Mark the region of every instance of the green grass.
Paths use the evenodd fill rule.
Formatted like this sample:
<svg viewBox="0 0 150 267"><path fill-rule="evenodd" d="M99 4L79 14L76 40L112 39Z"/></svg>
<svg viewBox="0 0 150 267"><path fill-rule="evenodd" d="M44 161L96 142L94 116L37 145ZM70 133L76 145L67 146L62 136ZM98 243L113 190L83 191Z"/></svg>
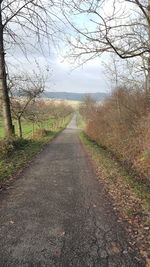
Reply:
<svg viewBox="0 0 150 267"><path fill-rule="evenodd" d="M50 129L54 124L55 124L56 120L57 119L51 119L43 121L40 125L36 124L35 123L33 127L33 123L23 120L22 121L22 126L23 138L30 138L32 136L33 132L34 129L34 133L37 129L42 128ZM3 121L1 117L0 118L0 139L2 139L4 135L3 126ZM15 127L15 134L18 135L18 129L17 122L18 121L14 120L13 123Z"/></svg>
<svg viewBox="0 0 150 267"><path fill-rule="evenodd" d="M82 129L86 128L85 127L85 123L84 120L80 114L78 112L76 122L77 122L77 126Z"/></svg>
<svg viewBox="0 0 150 267"><path fill-rule="evenodd" d="M69 115L65 120L61 122L59 127L52 130L47 130L45 135L41 137L38 140L38 134L37 137L35 132L35 136L30 139L25 140L23 139L17 140L18 144L16 149L14 150L8 155L6 157L0 158L0 182L5 182L5 178L14 174L16 171L18 169L25 165L26 161L27 162L44 147L44 145L48 143L51 140L61 131L65 128L70 121L73 115ZM30 127L27 127L23 129L25 129L27 134Z"/></svg>
<svg viewBox="0 0 150 267"><path fill-rule="evenodd" d="M144 202L150 206L150 199L149 188L141 182L140 181L136 179L136 177L132 175L127 171L123 169L122 168L116 160L112 158L108 151L103 148L103 147L88 139L86 135L82 130L79 134L82 141L88 149L91 154L96 162L98 166L102 166L105 174L106 175L105 179L106 179L112 183L114 183L114 184L119 181L122 185L127 186L125 185L130 185L130 188L135 194L139 199L140 201Z"/></svg>

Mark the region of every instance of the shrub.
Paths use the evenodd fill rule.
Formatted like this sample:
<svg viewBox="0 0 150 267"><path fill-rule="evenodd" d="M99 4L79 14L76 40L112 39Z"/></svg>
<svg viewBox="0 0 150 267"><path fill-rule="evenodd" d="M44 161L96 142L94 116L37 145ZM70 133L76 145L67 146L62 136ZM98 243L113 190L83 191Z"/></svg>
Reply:
<svg viewBox="0 0 150 267"><path fill-rule="evenodd" d="M42 138L47 136L47 135L51 132L44 129L38 129L34 134L33 138L36 139L42 139Z"/></svg>
<svg viewBox="0 0 150 267"><path fill-rule="evenodd" d="M135 170L139 173L145 177L149 179L150 175L150 154L149 150L150 146L150 109L147 105L147 99L144 91L140 90L140 91L123 88L117 88L114 92L110 98L105 101L103 105L99 105L96 103L92 113L91 112L89 117L89 111L87 106L87 114L86 111L86 104L83 105L84 109L84 114L80 108L81 115L83 115L86 119L87 124L86 129L86 133L89 137L89 138L106 147L114 153L117 157L121 161L129 167Z"/></svg>
<svg viewBox="0 0 150 267"><path fill-rule="evenodd" d="M2 140L0 140L0 158L7 157L11 155L14 151L14 150L21 149L28 143L28 141L21 138L11 137L13 138L9 138Z"/></svg>

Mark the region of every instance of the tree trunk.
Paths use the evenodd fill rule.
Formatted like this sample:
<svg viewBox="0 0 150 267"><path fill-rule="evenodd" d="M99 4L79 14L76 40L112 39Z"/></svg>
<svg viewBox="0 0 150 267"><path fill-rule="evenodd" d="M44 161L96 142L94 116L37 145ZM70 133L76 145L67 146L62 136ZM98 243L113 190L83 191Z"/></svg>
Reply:
<svg viewBox="0 0 150 267"><path fill-rule="evenodd" d="M148 103L148 107L150 107L150 53L149 53L147 65L148 65L147 75L146 88L146 96L147 100L146 102ZM149 47L148 47L150 50L150 0L148 0L148 4L147 8L148 20L149 18L148 23L149 39Z"/></svg>
<svg viewBox="0 0 150 267"><path fill-rule="evenodd" d="M6 78L6 74L5 57L3 39L3 30L2 19L1 8L1 4L0 6L0 101L2 105L3 116L4 122L4 130L5 136L10 136L14 134L14 128L12 122L10 106L7 83Z"/></svg>
<svg viewBox="0 0 150 267"><path fill-rule="evenodd" d="M18 121L18 134L21 139L22 137L22 131L21 118L19 117L17 121Z"/></svg>
<svg viewBox="0 0 150 267"><path fill-rule="evenodd" d="M146 107L147 105L150 109L150 57L149 55L148 64L147 78L146 85Z"/></svg>

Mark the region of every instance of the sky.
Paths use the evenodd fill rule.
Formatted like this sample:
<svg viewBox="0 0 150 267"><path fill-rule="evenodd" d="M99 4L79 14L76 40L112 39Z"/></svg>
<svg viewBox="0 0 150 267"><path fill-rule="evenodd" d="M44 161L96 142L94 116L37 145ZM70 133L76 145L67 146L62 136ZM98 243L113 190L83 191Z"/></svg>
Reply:
<svg viewBox="0 0 150 267"><path fill-rule="evenodd" d="M32 35L23 31L22 28L18 28L17 23L12 23L10 28L14 30L14 33L19 32L19 36L22 37L23 42L27 42L27 59L17 46L12 46L7 53L6 49L6 57L7 63L9 67L10 72L19 73L26 71L30 72L36 68L37 63L38 63L42 72L45 72L46 69L49 69L48 76L49 76L46 88L47 91L59 92L59 91L88 93L93 92L109 92L111 89L110 83L108 78L105 74L105 69L103 64L103 60L106 63L108 59L108 55L103 55L103 57L98 57L95 59L91 60L79 67L77 64L71 64L68 58L62 56L63 52L68 53L67 48L68 50L67 43L60 41L60 45L55 45L51 40L49 44L50 50L45 42L46 41L42 40L43 45L42 46L43 52L33 49L34 45L36 46L35 40ZM78 19L78 24L86 24L86 27L91 27L90 18L81 15L79 21ZM110 11L113 9L110 5L111 1L112 0L108 1ZM33 44L33 47L28 48L28 42ZM69 33L70 29L66 27L66 32ZM107 5L104 9L108 10ZM47 4L48 0L44 0ZM28 36L24 38L24 34ZM57 44L59 41L58 37Z"/></svg>
<svg viewBox="0 0 150 267"><path fill-rule="evenodd" d="M46 85L46 90L56 92L76 92L80 93L101 92L107 92L111 89L107 78L104 73L104 69L101 58L98 58L88 62L80 67L75 64L71 64L68 59L62 56L63 52L67 53L67 44L61 40L61 44L57 46L51 41L49 42L50 50L48 48L46 42L42 40L42 45L43 53L39 50L34 50L33 47L28 47L28 43L33 43L34 47L35 41L31 33L27 33L28 37L23 37L27 34L15 23L10 23L10 27L14 32L14 34L18 32L21 39L26 44L27 48L27 59L21 51L19 47L14 45L10 46L10 48L8 44L8 51L6 48L6 61L9 68L10 73L15 73L20 74L25 71L31 72L31 71L36 69L36 63L38 63L40 67L41 71L45 71L45 69L49 68L49 76L48 81ZM85 22L85 18L80 17L81 22ZM9 45L9 38L6 34L7 42ZM69 26L67 30L69 33ZM59 41L58 37L57 44Z"/></svg>
<svg viewBox="0 0 150 267"><path fill-rule="evenodd" d="M106 76L104 72L104 67L101 58L98 58L80 66L76 66L72 64L66 59L62 59L58 50L56 52L55 47L51 46L51 50L45 56L40 52L33 52L28 53L28 59L16 48L16 52L15 50L12 57L12 55L7 56L8 65L10 66L14 73L18 72L31 71L36 69L36 62L40 67L41 71L45 71L48 67L49 70L48 75L48 80L46 88L47 91L58 92L75 92L79 93L102 92L109 92L110 87Z"/></svg>
<svg viewBox="0 0 150 267"><path fill-rule="evenodd" d="M62 91L83 93L96 92L104 92L108 90L108 86L106 82L106 78L104 74L104 71L99 58L99 60L91 61L82 66L74 68L74 66L73 66L66 61L68 60L64 60L62 61L56 54L56 57L52 60L50 65L52 66L53 71L52 78L53 84L52 86L54 91Z"/></svg>

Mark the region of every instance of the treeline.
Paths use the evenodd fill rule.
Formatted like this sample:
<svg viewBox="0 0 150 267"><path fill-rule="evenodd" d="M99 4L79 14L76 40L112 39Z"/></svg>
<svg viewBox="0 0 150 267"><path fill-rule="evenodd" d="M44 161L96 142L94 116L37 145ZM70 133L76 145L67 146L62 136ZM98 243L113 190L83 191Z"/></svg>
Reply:
<svg viewBox="0 0 150 267"><path fill-rule="evenodd" d="M80 105L79 110L80 114L82 115L86 122L86 133L89 138L94 141L111 151L114 156L123 164L128 168L132 170L143 178L147 181L150 179L150 109L148 95L145 90L139 90L128 88L124 86L115 89L110 97L102 104L98 103L89 97L86 97L84 102Z"/></svg>

